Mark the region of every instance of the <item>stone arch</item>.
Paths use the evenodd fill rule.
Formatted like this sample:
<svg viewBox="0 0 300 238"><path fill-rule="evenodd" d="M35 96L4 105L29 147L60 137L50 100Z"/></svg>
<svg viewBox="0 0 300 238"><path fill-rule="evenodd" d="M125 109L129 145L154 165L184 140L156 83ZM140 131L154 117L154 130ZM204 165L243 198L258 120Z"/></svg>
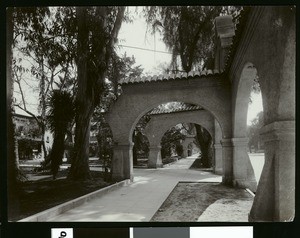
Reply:
<svg viewBox="0 0 300 238"><path fill-rule="evenodd" d="M144 83L128 84L122 85L123 94L114 103L111 107L110 111L107 115L107 120L110 124L115 138L119 137L120 141L128 143L130 140L129 135L131 135L128 130L132 132L139 119L147 112L161 104L173 101L179 101L201 106L202 107L213 114L220 124L223 132L224 138L231 138L231 110L231 100L230 89L227 88L220 84L220 79L208 78L195 78L191 80L177 80L148 83ZM126 129L129 132L123 133ZM210 97L210 101L206 99ZM121 115L125 113L127 115ZM121 128L121 124L124 129Z"/></svg>
<svg viewBox="0 0 300 238"><path fill-rule="evenodd" d="M214 139L214 130L213 126L214 124L214 120L213 117L211 123L210 127L206 126L210 123L205 123L206 125L204 126L201 124L199 124L200 119L198 122L191 122L191 121L187 119L178 123L175 123L169 124L168 128L164 127L159 130L163 133L159 133L158 140L159 145L158 146L154 146L154 148L158 148L158 153L154 154L159 158L161 158L160 152L161 146L160 146L164 135L167 131L169 129L181 123L191 123L200 125L206 130L207 130L213 141ZM182 157L184 157L184 158L188 156L187 152L188 148L188 145L192 144L194 140L196 137L196 135L187 135L185 139L183 140L181 144L183 147L183 153ZM150 158L150 156L149 155L149 160L154 159L156 158ZM152 166L151 166L151 162L149 167L154 167ZM219 161L220 164L223 161ZM155 167L159 167L161 166L157 166Z"/></svg>
<svg viewBox="0 0 300 238"><path fill-rule="evenodd" d="M267 7L253 7L249 12L249 16L246 23L236 52L230 70L230 75L233 85L233 97L235 96L242 75L248 62L252 62L257 70L259 78L263 102L264 114L264 126L261 130L261 136L265 143L265 162L261 177L258 185L254 202L249 217L251 221L289 221L293 219L295 211L295 96L295 35L295 9L292 7L282 7L271 6Z"/></svg>
<svg viewBox="0 0 300 238"><path fill-rule="evenodd" d="M113 179L118 180L126 178L133 179L132 150L132 146L131 135L138 121L145 113L161 104L173 101L183 102L200 106L213 114L215 118L219 121L222 131L223 138L231 138L231 92L230 87L224 83L224 77L211 75L210 77L203 77L197 76L170 80L164 79L158 81L150 82L127 84L122 84L122 90L123 92L118 99L111 107L109 112L105 116L112 129L115 143L114 148L114 156L112 164Z"/></svg>
<svg viewBox="0 0 300 238"><path fill-rule="evenodd" d="M193 151L195 148L195 144L192 140L192 142L188 143L187 148L187 156L192 156L193 155Z"/></svg>
<svg viewBox="0 0 300 238"><path fill-rule="evenodd" d="M185 158L189 156L188 152L189 146L193 146L191 145L195 142L193 142L195 138L195 135L187 135L185 139L181 144L183 148L183 152L182 157Z"/></svg>
<svg viewBox="0 0 300 238"><path fill-rule="evenodd" d="M162 160L160 151L161 147L161 141L163 136L168 129L177 124L182 123L191 123L198 124L204 127L209 133L214 141L215 122L215 118L208 111L204 110L197 110L193 111L188 111L169 113L155 115L151 115L151 118L147 125L145 129L145 133L149 140L150 145L149 160L148 166L157 168L162 166ZM222 162L222 157L218 157L218 168Z"/></svg>
<svg viewBox="0 0 300 238"><path fill-rule="evenodd" d="M251 92L251 89L254 82L254 80L257 75L257 71L253 64L249 62L247 62L244 66L241 74L238 80L237 84L236 95L234 96L233 105L234 112L233 115L233 137L242 138L240 137L245 137L247 133L247 127L246 123L247 121L247 117L248 105Z"/></svg>
<svg viewBox="0 0 300 238"><path fill-rule="evenodd" d="M155 115L156 116L151 116L151 120L148 123L145 129L145 133L148 138L150 143L160 144L162 137L169 128L180 123L191 123L198 124L204 127L210 134L214 139L214 121L215 119L211 113L205 110L196 110L194 111L188 111L172 113Z"/></svg>
<svg viewBox="0 0 300 238"><path fill-rule="evenodd" d="M218 122L222 131L222 135L226 138L231 136L231 131L229 128L231 123L225 120L221 117L221 119L217 119L218 113L217 114L216 112L217 116L212 112L204 108L204 110L212 115L212 117L215 117L217 122ZM168 101L164 101L158 104L156 103L148 107L142 111L134 121L130 130L129 135L132 133L136 125L141 118L143 116L152 109L158 106L159 105L167 103L176 100L172 100ZM195 102L193 101L184 101L184 103L191 104L195 104ZM208 131L212 132L212 128L208 127ZM202 107L202 104L196 104L198 105ZM191 122L189 123L193 123L195 122ZM220 122L218 121L221 120ZM225 129L225 133L224 131Z"/></svg>
<svg viewBox="0 0 300 238"><path fill-rule="evenodd" d="M249 98L251 93L251 89L254 82L254 80L257 75L257 71L253 64L247 61L241 71L240 77L236 80L235 84L235 88L233 98L233 120L232 124L233 134L232 142L233 150L233 185L240 187L249 188L255 192L257 187L257 184L253 168L248 155L247 150L248 137L247 136L247 118Z"/></svg>

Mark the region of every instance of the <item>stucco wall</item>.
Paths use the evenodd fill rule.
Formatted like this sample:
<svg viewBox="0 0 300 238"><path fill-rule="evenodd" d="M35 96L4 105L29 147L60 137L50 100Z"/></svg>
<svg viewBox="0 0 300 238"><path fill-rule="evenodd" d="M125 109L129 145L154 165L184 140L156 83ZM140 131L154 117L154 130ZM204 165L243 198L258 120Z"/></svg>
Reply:
<svg viewBox="0 0 300 238"><path fill-rule="evenodd" d="M208 111L204 110L197 110L191 111L180 112L165 114L151 115L151 118L147 125L145 129L145 133L149 141L150 145L160 145L163 136L167 130L176 125L180 123L193 123L198 124L204 127L210 134L214 139L214 117Z"/></svg>
<svg viewBox="0 0 300 238"><path fill-rule="evenodd" d="M208 111L210 111L219 122L223 133L223 137L231 138L231 95L230 88L223 85L224 79L215 77L208 77L206 78L197 78L185 80L177 80L158 82L127 85L122 86L123 93L112 106L109 113L107 115L107 120L111 127L115 141L121 143L128 143L131 139L131 135L134 128L139 119L147 112L153 108L163 103L174 101L189 103L201 106Z"/></svg>
<svg viewBox="0 0 300 238"><path fill-rule="evenodd" d="M256 195L250 214L249 219L253 221L289 221L293 219L295 207L295 54L296 50L295 37L295 7L286 7L269 6L265 7L254 7L251 11L236 53L230 71L230 78L233 84L232 96L233 108L233 137L243 137L246 123L244 112L240 115L246 102L240 103L239 100L244 93L247 98L249 95L249 86L253 76L257 72L262 94L264 113L264 126L261 130L262 136L265 143L265 162L260 181L258 185Z"/></svg>

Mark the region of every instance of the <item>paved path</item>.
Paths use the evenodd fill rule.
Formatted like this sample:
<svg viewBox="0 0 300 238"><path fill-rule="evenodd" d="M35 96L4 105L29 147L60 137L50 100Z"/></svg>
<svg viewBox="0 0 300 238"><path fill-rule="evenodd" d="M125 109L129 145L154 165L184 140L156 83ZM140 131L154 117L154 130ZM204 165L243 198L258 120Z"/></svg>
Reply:
<svg viewBox="0 0 300 238"><path fill-rule="evenodd" d="M98 198L96 198L78 207L50 219L47 221L76 221L80 222L91 221L105 221L109 222L128 221L149 221L177 184L180 181L184 181L221 182L222 177L209 172L190 169L189 168L196 158L192 156L185 159L182 159L175 163L164 168L156 169L134 169L134 182L128 185L115 190Z"/></svg>
<svg viewBox="0 0 300 238"><path fill-rule="evenodd" d="M261 176L262 170L264 165L265 159L264 153L248 153L248 154L250 158L251 163L253 167L255 175L257 182L258 182Z"/></svg>

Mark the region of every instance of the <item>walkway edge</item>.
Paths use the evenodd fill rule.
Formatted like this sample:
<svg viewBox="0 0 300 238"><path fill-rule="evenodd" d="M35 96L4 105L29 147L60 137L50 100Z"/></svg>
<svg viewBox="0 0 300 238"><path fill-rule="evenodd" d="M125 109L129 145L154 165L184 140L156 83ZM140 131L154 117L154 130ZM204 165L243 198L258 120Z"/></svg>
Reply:
<svg viewBox="0 0 300 238"><path fill-rule="evenodd" d="M25 218L18 221L19 222L37 222L46 221L50 218L56 216L69 210L79 206L92 199L99 196L102 196L108 192L112 191L117 188L130 184L130 179L127 179L120 182L111 185L88 194L82 196L54 207L41 212Z"/></svg>

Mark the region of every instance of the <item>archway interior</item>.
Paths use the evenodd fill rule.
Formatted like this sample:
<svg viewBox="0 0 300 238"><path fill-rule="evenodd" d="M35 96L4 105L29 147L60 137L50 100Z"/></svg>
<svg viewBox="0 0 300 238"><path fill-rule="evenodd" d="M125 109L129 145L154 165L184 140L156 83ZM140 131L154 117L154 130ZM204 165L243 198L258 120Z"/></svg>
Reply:
<svg viewBox="0 0 300 238"><path fill-rule="evenodd" d="M165 164L175 161L179 159L183 159L194 154L197 158L196 164L197 164L196 168L211 168L213 164L213 141L212 137L208 131L202 126L198 124L194 123L180 123L170 128L170 129L165 132L161 139L161 151L162 163Z"/></svg>
<svg viewBox="0 0 300 238"><path fill-rule="evenodd" d="M190 102L174 101L171 101L167 102L161 102L161 104L156 104L152 106L145 109L140 115L136 117L135 121L132 124L129 134L129 139L128 137L129 143L132 143L132 135L134 131L145 118L149 119L149 115L151 114L164 113L168 113L184 111L191 110L206 110L215 118L217 122L220 127L221 133L223 136L225 135L224 130L226 131L226 123L216 116L214 112L211 111L199 104L197 104Z"/></svg>
<svg viewBox="0 0 300 238"><path fill-rule="evenodd" d="M162 158L168 160L167 156L172 157L177 156L181 156L182 152L182 147L181 143L184 141L185 137L193 135L195 137L197 133L195 125L192 123L181 123L174 126L165 132L166 131L161 131L156 139L157 139L157 143L153 143L153 138L150 138L150 145L145 131L146 127L150 124L152 124L148 122L154 117L158 115L168 114L169 116L172 112L172 116L176 117L176 113L183 112L187 112L195 110L205 110L201 107L193 104L181 102L170 102L161 104L147 112L147 113L140 118L135 127L132 134L133 150L133 166L138 167L146 167L147 159L149 155L149 146L153 146L153 144L160 144L161 148L161 152ZM199 151L199 143L196 142L195 149ZM212 138L210 134L205 130L211 141L212 142ZM189 118L185 118L184 121L189 121ZM171 139L172 143L169 143Z"/></svg>
<svg viewBox="0 0 300 238"><path fill-rule="evenodd" d="M163 164L167 164L177 160L183 158L187 157L187 147L190 142L186 143L185 141L189 139L189 141L195 141L196 132L195 127L193 123L181 123L174 126L173 126L165 132L161 139L161 154L162 162Z"/></svg>
<svg viewBox="0 0 300 238"><path fill-rule="evenodd" d="M257 182L259 181L265 161L264 144L261 139L260 134L260 130L264 124L264 115L263 108L261 91L258 76L256 76L253 82L249 99L247 115L247 123L248 151L249 157L254 171Z"/></svg>

